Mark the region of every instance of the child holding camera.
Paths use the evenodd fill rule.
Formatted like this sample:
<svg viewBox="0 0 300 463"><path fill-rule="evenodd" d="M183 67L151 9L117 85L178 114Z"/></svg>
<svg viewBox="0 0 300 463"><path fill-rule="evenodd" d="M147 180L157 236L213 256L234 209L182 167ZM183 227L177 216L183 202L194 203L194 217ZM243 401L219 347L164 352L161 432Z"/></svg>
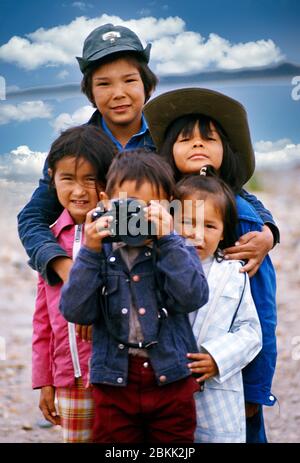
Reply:
<svg viewBox="0 0 300 463"><path fill-rule="evenodd" d="M136 241L130 237L130 244L113 242L111 227L113 216L105 212L97 221L92 220L93 210L87 216L84 241L71 270L69 280L63 287L60 308L67 320L81 324L93 324L93 351L91 365L91 380L95 405L94 441L104 443L181 442L192 443L196 424L195 405L193 395L198 387L188 367L187 353L198 351L187 314L206 304L208 297L208 288L200 261L194 248L186 245L184 239L174 232L172 215L157 201L171 200L174 194L174 182L171 168L157 155L139 150L119 154L114 160L108 173L106 191L99 194L108 210L110 200L125 195L144 204L143 212L145 220L155 225L156 235L149 238L148 231Z"/></svg>
<svg viewBox="0 0 300 463"><path fill-rule="evenodd" d="M76 338L75 325L66 322L58 310L62 282L50 287L40 275L33 322L32 359L32 384L34 389L40 389L40 408L45 418L53 424L62 426L64 442L91 442L94 408L91 388L88 384L88 364L91 353L91 344ZM51 228L51 232L59 244L72 260L80 248L86 214L95 207L99 199L99 191L105 187L105 177L114 154L114 146L106 136L93 126L82 126L67 130L59 136L52 145L47 159L51 184L59 202L64 209L60 216ZM58 403L58 414L54 402L56 396Z"/></svg>

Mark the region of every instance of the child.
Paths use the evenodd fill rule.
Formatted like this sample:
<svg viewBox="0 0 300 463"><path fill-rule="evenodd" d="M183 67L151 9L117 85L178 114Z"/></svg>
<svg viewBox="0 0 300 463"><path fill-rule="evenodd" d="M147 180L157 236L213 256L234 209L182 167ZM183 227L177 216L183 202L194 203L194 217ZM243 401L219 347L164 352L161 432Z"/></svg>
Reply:
<svg viewBox="0 0 300 463"><path fill-rule="evenodd" d="M217 177L211 177L200 175L192 175L181 180L178 185L178 192L184 208L184 221L183 234L196 248L208 280L210 295L208 303L200 310L189 315L200 353L189 353L188 358L192 361L189 365L192 373L200 375L196 382L203 383L205 380L203 391L196 394L197 423L195 442L222 443L246 442L244 398L242 376L241 370L255 357L261 348L261 331L258 316L251 294L248 273L240 273L241 262L234 260L223 260L221 249L234 243L234 227L237 222L237 213L233 194L223 181ZM195 235L196 225L196 210L199 199L204 201L204 217L203 240ZM185 201L189 201L193 207L187 209Z"/></svg>
<svg viewBox="0 0 300 463"><path fill-rule="evenodd" d="M83 56L77 59L83 74L82 89L90 101L97 109L87 124L103 129L119 150L121 148L131 149L139 147L146 147L153 150L155 149L142 113L144 103L148 100L157 83L157 79L148 66L151 44L144 47L135 33L126 27L109 24L105 24L92 31L86 39L83 48ZM18 217L18 225L20 238L30 258L30 266L38 271L50 285L67 280L72 261L49 230L49 225L57 219L62 209L55 195L48 192L49 179L47 161L43 170L44 177L29 202L20 213Z"/></svg>
<svg viewBox="0 0 300 463"><path fill-rule="evenodd" d="M65 321L58 309L62 282L50 287L41 276L39 279L36 305L33 321L33 352L32 383L34 389L40 388L40 408L46 419L54 424L61 424L64 442L90 442L93 422L93 401L90 387L86 387L88 380L88 363L91 353L91 345L76 338L74 325ZM55 189L59 202L64 209L59 218L51 228L51 232L69 256L74 258L80 247L83 230L83 225L87 212L94 208L98 201L98 192L105 187L105 177L114 154L114 146L106 135L95 127L88 125L65 130L52 145L47 159L51 184ZM58 415L54 404L55 394L58 401Z"/></svg>
<svg viewBox="0 0 300 463"><path fill-rule="evenodd" d="M217 170L219 175L235 192L238 211L238 232L239 242L236 242L236 252L231 252L235 247L224 249L225 258L249 260L241 271L249 271L251 290L262 327L263 345L261 352L243 371L244 388L246 403L247 429L247 442L266 442L262 411L262 405L274 405L276 399L270 390L276 362L276 339L275 335L276 321L276 280L273 266L267 253L273 245L273 239L269 242L270 228L277 242L279 233L275 225L269 221L265 224L248 202L244 198L243 184L252 176L255 162L245 109L240 103L220 93L210 90L198 88L192 88L167 92L150 101L145 108L145 113L153 139L162 155L173 167L177 180L184 175L197 173L205 165L211 165Z"/></svg>
<svg viewBox="0 0 300 463"><path fill-rule="evenodd" d="M185 245L183 238L173 232L173 221L171 215L157 201L170 200L174 193L174 182L171 168L156 155L139 150L121 153L113 162L108 174L106 193L101 193L102 200L115 199L122 193L147 205L144 210L145 218L156 226L157 238L150 240L146 238L139 246L127 245L123 243L102 243L103 239L112 233L109 228L111 217L105 215L93 223L88 213L85 229L84 245L78 253L68 281L63 287L60 309L67 320L81 324L93 324L93 351L91 365L91 378L95 403L94 441L104 443L124 443L161 442L170 443L181 442L192 443L196 424L195 407L193 396L197 386L187 366L186 353L197 350L187 313L197 309L208 301L207 284L195 248Z"/></svg>

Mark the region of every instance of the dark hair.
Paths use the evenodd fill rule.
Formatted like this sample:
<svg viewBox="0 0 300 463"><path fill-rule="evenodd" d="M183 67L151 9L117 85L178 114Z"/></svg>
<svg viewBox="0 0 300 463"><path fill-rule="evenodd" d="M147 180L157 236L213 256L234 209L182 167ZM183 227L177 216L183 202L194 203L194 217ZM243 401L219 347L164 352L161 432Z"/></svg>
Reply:
<svg viewBox="0 0 300 463"><path fill-rule="evenodd" d="M85 73L81 82L81 90L87 97L94 107L96 106L92 90L92 80L94 72L101 66L105 64L111 63L119 59L125 59L135 66L138 70L142 80L144 86L145 96L145 104L150 97L152 92L155 88L158 82L157 76L152 72L147 63L138 53L125 51L126 52L119 52L111 54L97 61L92 65L88 67Z"/></svg>
<svg viewBox="0 0 300 463"><path fill-rule="evenodd" d="M211 134L210 123L213 123L221 139L223 147L223 158L219 173L219 176L232 188L235 193L239 192L246 181L247 175L241 162L239 162L239 153L233 150L227 135L219 123L211 117L201 114L191 114L178 118L170 124L166 131L164 141L160 153L171 165L175 173L176 182L181 179L183 174L178 169L174 161L173 152L173 147L180 133L184 136L191 136L194 130L196 124L198 124L201 135L204 139L208 139Z"/></svg>
<svg viewBox="0 0 300 463"><path fill-rule="evenodd" d="M233 192L230 188L217 174L215 170L212 166L207 166L206 175L195 174L186 176L176 184L178 199L183 200L185 197L194 193L202 200L204 200L208 197L212 198L221 215L224 227L223 239L219 244L219 249L224 249L235 244L237 237L238 214L235 199ZM215 257L219 259L220 255L217 249Z"/></svg>
<svg viewBox="0 0 300 463"><path fill-rule="evenodd" d="M135 150L126 150L121 152L115 157L107 174L107 181L106 192L110 197L116 185L120 187L125 181L136 181L136 187L139 189L144 182L149 182L155 188L158 194L162 189L166 194L167 198L169 199L175 195L175 185L174 176L171 167L158 155L148 150L142 149L137 149Z"/></svg>
<svg viewBox="0 0 300 463"><path fill-rule="evenodd" d="M80 157L90 162L95 170L96 180L97 183L104 185L106 184L106 175L116 151L116 147L106 134L100 129L91 125L82 125L80 126L71 128L61 133L61 134L52 144L47 158L48 166L52 171L52 176L51 180L52 186L57 162L63 158L68 156L75 157L77 164Z"/></svg>

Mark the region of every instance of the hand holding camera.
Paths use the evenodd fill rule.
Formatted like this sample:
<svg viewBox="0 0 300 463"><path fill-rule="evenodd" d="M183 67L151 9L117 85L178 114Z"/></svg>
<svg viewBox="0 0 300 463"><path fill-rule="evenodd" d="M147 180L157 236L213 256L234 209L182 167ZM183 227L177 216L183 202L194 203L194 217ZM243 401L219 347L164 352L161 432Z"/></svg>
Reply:
<svg viewBox="0 0 300 463"><path fill-rule="evenodd" d="M111 235L110 225L114 218L110 215L101 216L96 222L93 215L97 210L98 208L91 210L87 215L86 218L83 243L86 247L93 251L100 252L102 248L102 241L107 238Z"/></svg>

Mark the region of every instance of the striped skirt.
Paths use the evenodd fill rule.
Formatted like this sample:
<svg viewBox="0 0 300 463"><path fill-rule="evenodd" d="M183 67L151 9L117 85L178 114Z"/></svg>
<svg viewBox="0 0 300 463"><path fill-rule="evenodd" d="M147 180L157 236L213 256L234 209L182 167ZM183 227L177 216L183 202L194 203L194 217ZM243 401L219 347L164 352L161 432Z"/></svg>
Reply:
<svg viewBox="0 0 300 463"><path fill-rule="evenodd" d="M75 386L69 387L60 387L56 389L56 396L58 404L58 409L61 420L61 424L63 435L63 442L68 443L86 443L93 442L93 438L94 404L92 393L92 387L85 388L82 381L82 378L77 378Z"/></svg>

